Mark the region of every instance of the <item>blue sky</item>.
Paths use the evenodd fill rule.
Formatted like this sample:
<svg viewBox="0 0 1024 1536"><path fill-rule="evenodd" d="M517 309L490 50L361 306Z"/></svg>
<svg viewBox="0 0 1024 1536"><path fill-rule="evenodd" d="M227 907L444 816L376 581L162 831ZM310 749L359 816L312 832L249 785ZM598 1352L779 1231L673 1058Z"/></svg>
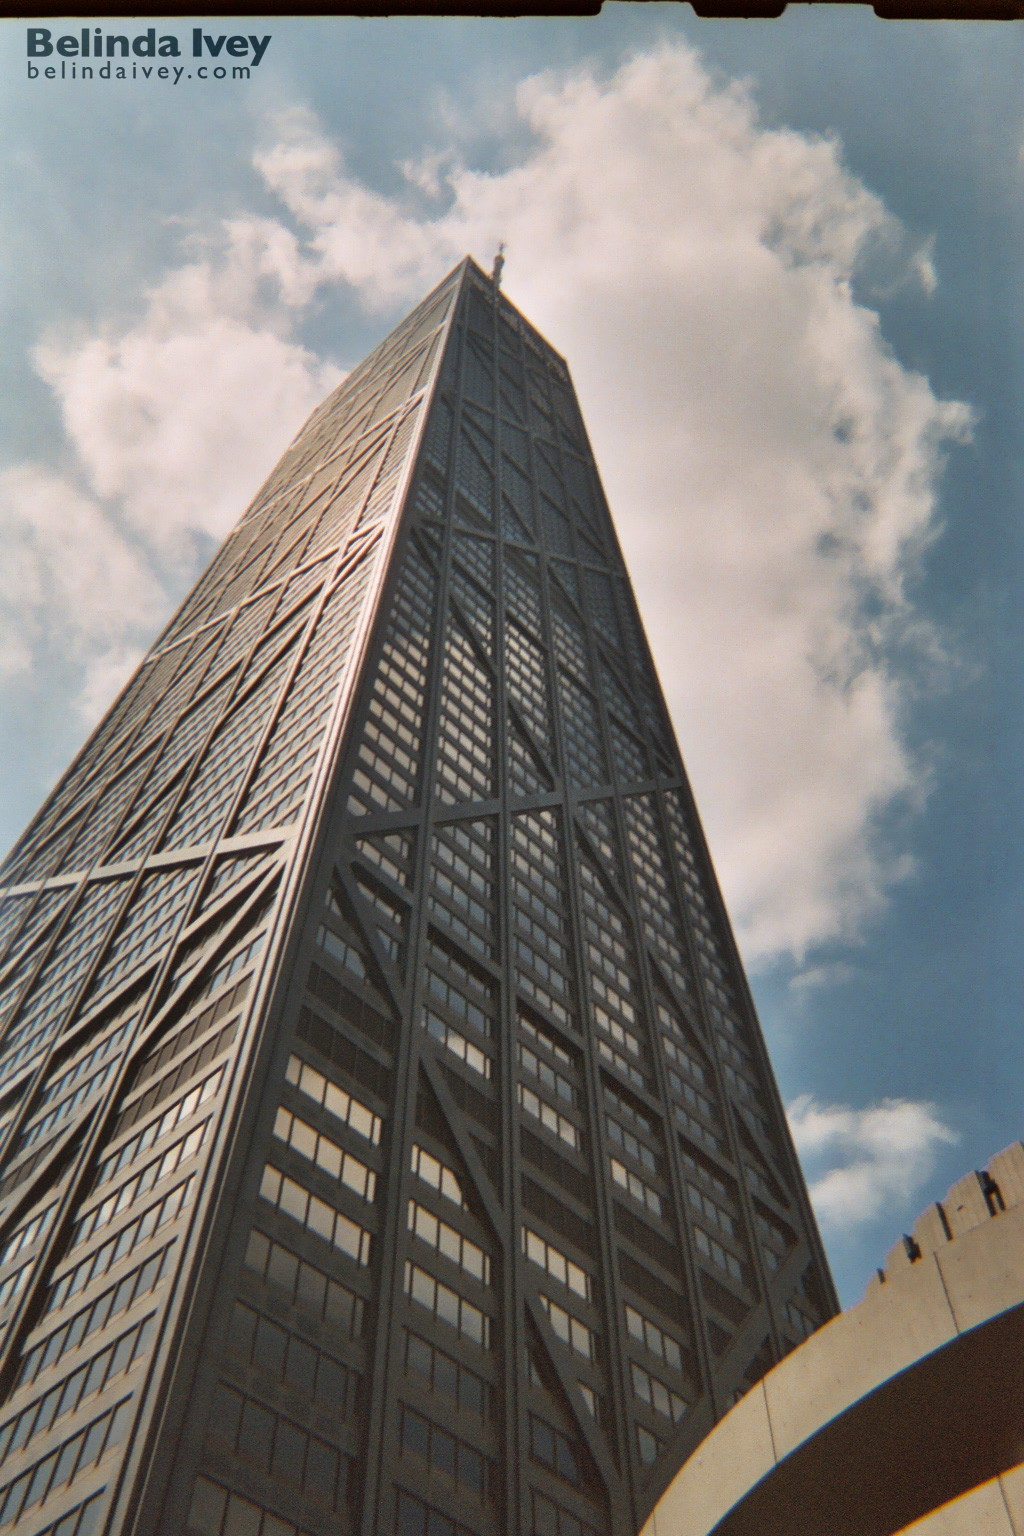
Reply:
<svg viewBox="0 0 1024 1536"><path fill-rule="evenodd" d="M849 1303L918 1209L1023 1131L1024 1030L1020 1024L1021 748L1021 332L1024 31L1000 24L883 24L865 7L793 7L777 22L699 22L685 6L611 4L592 19L206 19L203 31L272 37L250 81L28 80L24 23L1 23L3 417L0 438L0 842L10 843L314 404L466 249L487 264L499 239L508 242L507 291L569 359L810 1178L840 1289ZM154 22L187 54L193 21ZM149 23L99 22L104 31L137 35Z"/></svg>

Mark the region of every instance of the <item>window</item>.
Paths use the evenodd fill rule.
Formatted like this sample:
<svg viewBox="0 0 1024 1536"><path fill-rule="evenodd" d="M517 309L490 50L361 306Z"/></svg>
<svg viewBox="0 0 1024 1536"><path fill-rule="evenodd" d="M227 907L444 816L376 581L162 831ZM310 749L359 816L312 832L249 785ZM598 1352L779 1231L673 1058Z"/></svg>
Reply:
<svg viewBox="0 0 1024 1536"><path fill-rule="evenodd" d="M489 1498L493 1476L490 1462L476 1449L406 1405L400 1407L400 1435L403 1451L420 1457L426 1462L431 1474L441 1476L480 1499Z"/></svg>
<svg viewBox="0 0 1024 1536"><path fill-rule="evenodd" d="M522 1229L523 1251L530 1260L587 1302L591 1301L591 1278L583 1268L571 1260L552 1244L524 1225Z"/></svg>
<svg viewBox="0 0 1024 1536"><path fill-rule="evenodd" d="M284 1291L292 1303L320 1321L326 1322L340 1336L356 1339L362 1337L364 1320L364 1299L327 1275L254 1227L250 1234L245 1261L246 1265L273 1286Z"/></svg>
<svg viewBox="0 0 1024 1536"><path fill-rule="evenodd" d="M414 1143L411 1150L411 1165L413 1173L443 1196L461 1209L468 1209L459 1180L454 1171L442 1163L425 1149Z"/></svg>
<svg viewBox="0 0 1024 1536"><path fill-rule="evenodd" d="M490 1319L481 1310L417 1265L407 1261L404 1273L404 1290L412 1300L452 1327L456 1332L486 1349L490 1349Z"/></svg>
<svg viewBox="0 0 1024 1536"><path fill-rule="evenodd" d="M492 1386L474 1372L413 1332L405 1331L406 1348L405 1361L408 1373L427 1383L433 1392L447 1397L461 1409L482 1420L489 1420L492 1412Z"/></svg>
<svg viewBox="0 0 1024 1536"><path fill-rule="evenodd" d="M479 1246L414 1200L408 1202L408 1228L415 1236L440 1253L483 1284L490 1285L490 1258Z"/></svg>
<svg viewBox="0 0 1024 1536"><path fill-rule="evenodd" d="M371 1236L368 1231L309 1192L268 1163L264 1170L260 1191L261 1197L362 1266L370 1262Z"/></svg>
<svg viewBox="0 0 1024 1536"><path fill-rule="evenodd" d="M591 1329L541 1292L539 1299L555 1334L575 1351L590 1361L594 1361L596 1357L596 1345L595 1336Z"/></svg>
<svg viewBox="0 0 1024 1536"><path fill-rule="evenodd" d="M627 1303L625 1309L627 1329L630 1336L674 1369L682 1373L683 1367L681 1348L677 1341Z"/></svg>
<svg viewBox="0 0 1024 1536"><path fill-rule="evenodd" d="M279 1107L275 1121L274 1135L301 1156L313 1162L332 1178L337 1180L367 1202L373 1202L376 1186L376 1174L367 1165L287 1109Z"/></svg>

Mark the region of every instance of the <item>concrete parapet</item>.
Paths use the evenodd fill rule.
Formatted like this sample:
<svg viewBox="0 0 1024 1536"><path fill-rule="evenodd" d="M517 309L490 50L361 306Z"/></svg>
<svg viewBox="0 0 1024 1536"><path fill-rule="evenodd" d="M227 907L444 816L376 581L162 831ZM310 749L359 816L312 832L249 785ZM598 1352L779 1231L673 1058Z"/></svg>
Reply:
<svg viewBox="0 0 1024 1536"><path fill-rule="evenodd" d="M926 1536L1024 1536L1024 1237L1024 1146L1018 1143L993 1159L988 1169L957 1181L944 1201L923 1213L911 1238L898 1245L861 1303L832 1320L769 1372L711 1432L661 1497L640 1536L890 1536L909 1531Z"/></svg>

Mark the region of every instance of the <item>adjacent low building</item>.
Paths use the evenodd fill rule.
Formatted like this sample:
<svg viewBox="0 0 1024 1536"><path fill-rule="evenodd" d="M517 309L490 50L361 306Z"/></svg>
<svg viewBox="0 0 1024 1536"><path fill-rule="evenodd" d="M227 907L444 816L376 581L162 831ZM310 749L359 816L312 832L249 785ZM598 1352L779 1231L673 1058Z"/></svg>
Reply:
<svg viewBox="0 0 1024 1536"><path fill-rule="evenodd" d="M643 1528L641 1536L897 1536L1024 1536L1024 1145L1016 1143L954 1185L942 1203L931 1206L890 1254L862 1301L824 1326L758 1382L718 1424L678 1472Z"/></svg>

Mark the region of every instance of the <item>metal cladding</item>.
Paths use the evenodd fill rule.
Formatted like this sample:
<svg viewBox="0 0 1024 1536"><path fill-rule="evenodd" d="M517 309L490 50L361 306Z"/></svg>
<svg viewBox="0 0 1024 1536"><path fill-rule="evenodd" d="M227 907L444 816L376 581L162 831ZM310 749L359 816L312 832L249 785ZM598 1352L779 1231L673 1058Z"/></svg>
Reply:
<svg viewBox="0 0 1024 1536"><path fill-rule="evenodd" d="M752 1007L564 363L468 259L319 408L0 871L0 1530L43 1536L328 1536L589 1536L635 1532L679 1464L744 1390L835 1309L834 1296Z"/></svg>

